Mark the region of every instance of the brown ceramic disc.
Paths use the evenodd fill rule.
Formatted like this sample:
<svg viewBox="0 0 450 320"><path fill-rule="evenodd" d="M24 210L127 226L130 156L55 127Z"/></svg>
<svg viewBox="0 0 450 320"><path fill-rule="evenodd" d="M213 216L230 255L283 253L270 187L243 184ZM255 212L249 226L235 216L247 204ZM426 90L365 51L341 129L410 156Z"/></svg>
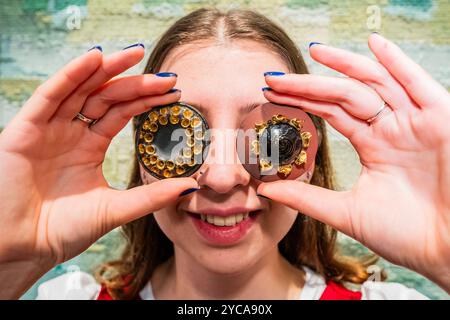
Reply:
<svg viewBox="0 0 450 320"><path fill-rule="evenodd" d="M278 180L293 180L303 175L311 166L314 161L318 147L318 137L316 129L310 117L302 110L296 107L267 103L257 107L246 116L241 124L237 139L237 150L240 161L246 170L256 179L266 182Z"/></svg>
<svg viewBox="0 0 450 320"><path fill-rule="evenodd" d="M155 177L159 179L190 176L198 170L202 164L207 152L208 140L206 136L208 128L207 122L197 109L190 105L181 102L177 102L172 104L155 107L141 116L139 124L136 131L135 142L136 153L138 160L145 170Z"/></svg>

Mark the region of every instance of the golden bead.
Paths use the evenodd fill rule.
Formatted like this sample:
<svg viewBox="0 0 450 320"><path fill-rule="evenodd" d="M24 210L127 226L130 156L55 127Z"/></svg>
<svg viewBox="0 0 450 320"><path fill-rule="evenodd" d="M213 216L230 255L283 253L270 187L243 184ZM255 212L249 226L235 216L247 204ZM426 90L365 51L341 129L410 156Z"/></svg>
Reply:
<svg viewBox="0 0 450 320"><path fill-rule="evenodd" d="M289 124L296 128L297 130L301 130L302 126L301 120L300 122L298 119L294 118L289 121Z"/></svg>
<svg viewBox="0 0 450 320"><path fill-rule="evenodd" d="M201 154L203 149L203 145L201 144L195 144L193 148L193 153L196 155Z"/></svg>
<svg viewBox="0 0 450 320"><path fill-rule="evenodd" d="M148 117L149 118L151 122L156 122L159 116L157 112L156 111L152 111L152 113L151 111Z"/></svg>
<svg viewBox="0 0 450 320"><path fill-rule="evenodd" d="M177 116L173 116L172 114L169 119L171 124L177 124L179 121L179 117Z"/></svg>
<svg viewBox="0 0 450 320"><path fill-rule="evenodd" d="M290 164L286 164L288 165L280 166L277 171L280 173L284 174L284 176L285 176L289 175L292 170L292 165Z"/></svg>
<svg viewBox="0 0 450 320"><path fill-rule="evenodd" d="M195 129L194 134L195 139L199 140L203 139L205 135L203 130L196 130Z"/></svg>
<svg viewBox="0 0 450 320"><path fill-rule="evenodd" d="M261 134L267 126L267 124L265 123L255 123L255 124L254 128L257 134Z"/></svg>
<svg viewBox="0 0 450 320"><path fill-rule="evenodd" d="M176 105L174 106L172 106L170 110L171 114L175 116L178 116L180 114L181 110L180 106Z"/></svg>
<svg viewBox="0 0 450 320"><path fill-rule="evenodd" d="M168 120L167 116L163 115L161 115L158 120L160 121L158 122L162 125L167 125L168 121Z"/></svg>
<svg viewBox="0 0 450 320"><path fill-rule="evenodd" d="M155 155L151 155L150 158L150 163L151 165L155 165L157 162L158 161L158 157Z"/></svg>
<svg viewBox="0 0 450 320"><path fill-rule="evenodd" d="M181 175L185 173L185 169L183 167L179 166L177 166L175 170L177 175Z"/></svg>
<svg viewBox="0 0 450 320"><path fill-rule="evenodd" d="M273 165L268 161L264 159L260 159L259 164L262 172L263 171L267 171L272 169L273 167Z"/></svg>
<svg viewBox="0 0 450 320"><path fill-rule="evenodd" d="M285 122L287 121L287 118L284 116L279 114L277 115L272 116L272 122L276 124L276 123Z"/></svg>
<svg viewBox="0 0 450 320"><path fill-rule="evenodd" d="M181 125L184 129L185 128L189 127L190 123L190 121L188 119L184 118L181 120Z"/></svg>
<svg viewBox="0 0 450 320"><path fill-rule="evenodd" d="M144 130L148 130L150 125L150 121L146 120L146 122L145 120L142 127Z"/></svg>
<svg viewBox="0 0 450 320"><path fill-rule="evenodd" d="M149 130L152 132L156 132L158 130L158 126L156 122L152 122L151 121Z"/></svg>
<svg viewBox="0 0 450 320"><path fill-rule="evenodd" d="M166 169L163 171L163 175L165 178L169 178L172 177L172 172L170 170Z"/></svg>
<svg viewBox="0 0 450 320"><path fill-rule="evenodd" d="M312 135L310 132L309 132L306 131L301 133L302 142L302 146L305 148L307 148L310 144L311 139Z"/></svg>
<svg viewBox="0 0 450 320"><path fill-rule="evenodd" d="M192 167L196 165L196 162L194 158L193 158L189 159L189 160L187 164L189 167Z"/></svg>
<svg viewBox="0 0 450 320"><path fill-rule="evenodd" d="M148 157L143 157L142 160L144 162L145 166L149 166L150 165L150 161Z"/></svg>
<svg viewBox="0 0 450 320"><path fill-rule="evenodd" d="M201 119L197 117L193 117L191 120L191 127L195 128L201 125L202 123Z"/></svg>
<svg viewBox="0 0 450 320"><path fill-rule="evenodd" d="M192 110L186 108L183 112L183 117L187 119L190 119L193 115L194 114Z"/></svg>
<svg viewBox="0 0 450 320"><path fill-rule="evenodd" d="M185 162L184 163L184 158L180 156L178 156L175 160L176 165L179 166L183 165Z"/></svg>
<svg viewBox="0 0 450 320"><path fill-rule="evenodd" d="M145 142L150 143L152 142L154 137L153 134L150 133L146 133L144 136L144 138Z"/></svg>
<svg viewBox="0 0 450 320"><path fill-rule="evenodd" d="M185 135L190 137L191 136L194 134L193 128L189 127L185 129Z"/></svg>
<svg viewBox="0 0 450 320"><path fill-rule="evenodd" d="M158 160L156 164L156 167L161 170L164 169L165 165L165 161L163 160Z"/></svg>
<svg viewBox="0 0 450 320"><path fill-rule="evenodd" d="M152 166L150 169L151 171L157 174L159 174L159 170L156 166Z"/></svg>
<svg viewBox="0 0 450 320"><path fill-rule="evenodd" d="M307 159L307 154L305 150L302 150L295 160L295 164L300 165L304 163L306 163Z"/></svg>
<svg viewBox="0 0 450 320"><path fill-rule="evenodd" d="M169 109L166 107L162 108L161 108L159 112L160 112L160 114L165 116L169 114Z"/></svg>
<svg viewBox="0 0 450 320"><path fill-rule="evenodd" d="M260 146L259 141L255 140L254 139L251 143L251 152L255 153L253 154L259 155L260 151Z"/></svg>
<svg viewBox="0 0 450 320"><path fill-rule="evenodd" d="M175 166L175 163L171 160L167 160L165 164L166 168L170 170L173 170Z"/></svg>
<svg viewBox="0 0 450 320"><path fill-rule="evenodd" d="M186 141L186 145L189 147L193 147L195 143L195 141L193 137L187 137Z"/></svg>
<svg viewBox="0 0 450 320"><path fill-rule="evenodd" d="M144 154L145 152L145 146L142 144L140 144L139 143L138 148L140 154Z"/></svg>
<svg viewBox="0 0 450 320"><path fill-rule="evenodd" d="M156 150L154 146L152 145L147 145L145 148L146 153L150 155L151 155L155 154Z"/></svg>
<svg viewBox="0 0 450 320"><path fill-rule="evenodd" d="M192 149L190 148L183 148L183 156L186 158L190 158L192 155Z"/></svg>
<svg viewBox="0 0 450 320"><path fill-rule="evenodd" d="M139 134L139 139L143 139L144 137L144 133L141 131Z"/></svg>

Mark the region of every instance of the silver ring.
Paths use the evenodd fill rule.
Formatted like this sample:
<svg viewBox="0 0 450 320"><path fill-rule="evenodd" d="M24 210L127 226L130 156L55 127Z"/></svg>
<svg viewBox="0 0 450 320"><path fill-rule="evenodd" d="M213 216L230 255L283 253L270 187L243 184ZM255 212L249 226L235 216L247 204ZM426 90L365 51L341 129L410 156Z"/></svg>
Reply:
<svg viewBox="0 0 450 320"><path fill-rule="evenodd" d="M376 120L384 109L388 106L387 105L385 101L383 101L382 105L379 110L375 113L375 115L366 120L365 121L370 124L372 122Z"/></svg>
<svg viewBox="0 0 450 320"><path fill-rule="evenodd" d="M81 113L78 113L76 116L76 118L90 125L91 124L93 124L96 120L97 119L92 119L85 116Z"/></svg>

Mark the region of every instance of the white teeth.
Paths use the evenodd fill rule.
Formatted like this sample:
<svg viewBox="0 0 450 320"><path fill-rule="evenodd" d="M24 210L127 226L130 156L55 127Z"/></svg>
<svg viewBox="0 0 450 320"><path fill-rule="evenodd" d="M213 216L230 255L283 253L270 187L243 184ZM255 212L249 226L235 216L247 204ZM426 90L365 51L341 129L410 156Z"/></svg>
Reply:
<svg viewBox="0 0 450 320"><path fill-rule="evenodd" d="M239 213L235 215L227 216L226 217L214 215L209 215L201 214L200 217L202 221L206 221L211 224L218 226L233 226L245 219L249 218L249 214L248 212L246 213Z"/></svg>
<svg viewBox="0 0 450 320"><path fill-rule="evenodd" d="M214 220L213 224L219 226L224 226L225 224L225 218L221 216L214 216Z"/></svg>
<svg viewBox="0 0 450 320"><path fill-rule="evenodd" d="M234 216L229 216L225 217L225 225L228 226L232 226L236 224L236 216L232 215Z"/></svg>

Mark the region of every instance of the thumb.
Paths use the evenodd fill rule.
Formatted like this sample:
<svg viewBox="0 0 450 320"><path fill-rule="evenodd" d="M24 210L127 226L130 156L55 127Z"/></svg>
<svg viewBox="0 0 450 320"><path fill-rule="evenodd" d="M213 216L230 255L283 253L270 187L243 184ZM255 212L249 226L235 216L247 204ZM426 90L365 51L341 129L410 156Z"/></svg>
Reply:
<svg viewBox="0 0 450 320"><path fill-rule="evenodd" d="M299 211L304 214L322 222L344 233L349 234L351 227L348 206L349 193L346 191L335 191L298 181L294 180L284 180L259 184L257 194L263 196Z"/></svg>
<svg viewBox="0 0 450 320"><path fill-rule="evenodd" d="M169 179L160 180L150 184L136 187L126 190L111 190L107 198L106 215L110 220L108 224L113 228L117 227L146 215L160 209L177 200L182 192L192 189L200 189L196 180L192 178L171 178Z"/></svg>

